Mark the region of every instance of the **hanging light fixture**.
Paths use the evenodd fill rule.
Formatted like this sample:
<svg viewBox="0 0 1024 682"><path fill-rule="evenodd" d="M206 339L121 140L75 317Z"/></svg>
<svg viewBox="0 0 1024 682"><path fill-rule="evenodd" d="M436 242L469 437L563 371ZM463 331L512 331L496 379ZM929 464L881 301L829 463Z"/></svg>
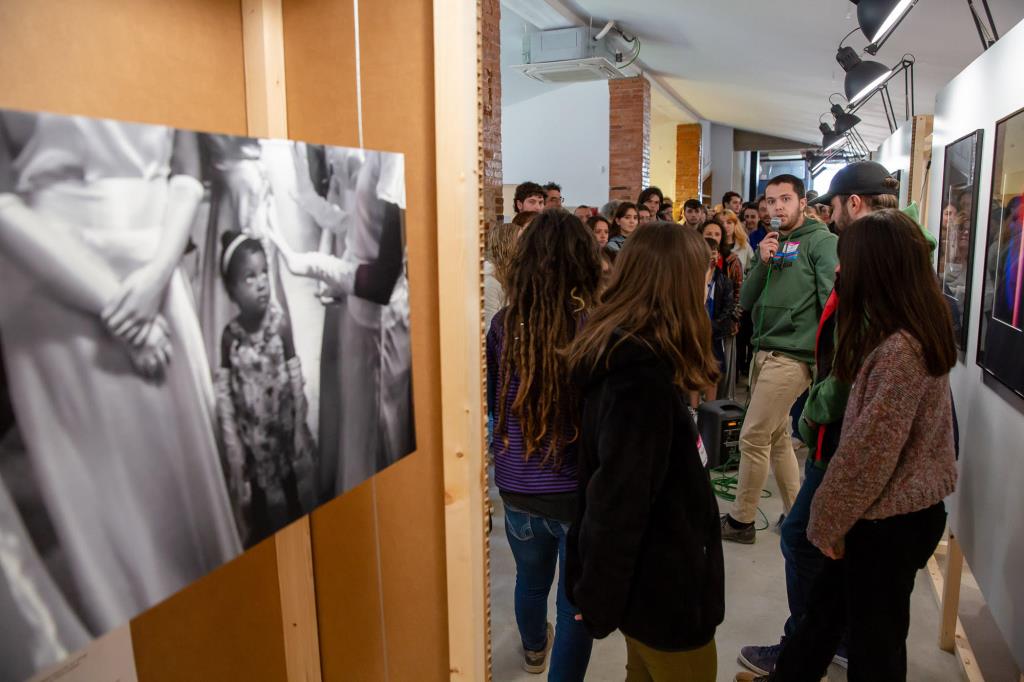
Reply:
<svg viewBox="0 0 1024 682"><path fill-rule="evenodd" d="M821 122L819 128L823 135L821 147L822 151L827 153L841 147L847 140L846 135L832 130L827 123Z"/></svg>
<svg viewBox="0 0 1024 682"><path fill-rule="evenodd" d="M872 94L887 81L889 77L893 74L893 70L878 62L861 60L854 50L848 46L839 48L836 59L846 73L844 87L846 97L850 104L854 104Z"/></svg>
<svg viewBox="0 0 1024 682"><path fill-rule="evenodd" d="M857 18L861 30L869 42L866 51L873 56L916 3L918 0L851 0L857 7Z"/></svg>
<svg viewBox="0 0 1024 682"><path fill-rule="evenodd" d="M832 105L830 110L835 119L835 131L839 134L844 134L848 132L861 122L860 118L854 114L846 112L838 103Z"/></svg>

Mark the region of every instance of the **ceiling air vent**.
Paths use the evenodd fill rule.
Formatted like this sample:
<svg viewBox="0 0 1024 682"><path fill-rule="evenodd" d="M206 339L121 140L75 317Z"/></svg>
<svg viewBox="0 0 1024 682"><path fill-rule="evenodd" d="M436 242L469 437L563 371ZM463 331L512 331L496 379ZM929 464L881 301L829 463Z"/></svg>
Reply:
<svg viewBox="0 0 1024 682"><path fill-rule="evenodd" d="M589 57L591 58L565 60L561 61L517 65L510 67L529 77L542 82L555 83L568 83L623 78L624 74L610 61L604 57Z"/></svg>

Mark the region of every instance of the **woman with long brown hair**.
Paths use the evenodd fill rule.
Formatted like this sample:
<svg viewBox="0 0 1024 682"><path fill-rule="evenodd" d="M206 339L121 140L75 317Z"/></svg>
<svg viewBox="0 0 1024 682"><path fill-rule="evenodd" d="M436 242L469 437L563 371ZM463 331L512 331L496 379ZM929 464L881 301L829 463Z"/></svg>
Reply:
<svg viewBox="0 0 1024 682"><path fill-rule="evenodd" d="M832 659L844 630L848 631L849 680L906 680L906 638L909 626L909 604L917 570L924 567L944 531L946 515L942 500L954 491L957 478L948 374L957 360L951 317L931 265L929 244L914 221L897 210L882 210L857 220L841 233L838 250L842 272L842 308L837 325L837 342L833 373L842 381L853 382L839 445L813 500L807 538L829 558L814 583L805 616L785 642L771 680L819 680Z"/></svg>
<svg viewBox="0 0 1024 682"><path fill-rule="evenodd" d="M685 404L685 393L714 383L719 371L710 347L710 324L705 308L704 276L709 262L708 246L698 232L673 223L656 221L635 232L621 252L603 301L569 349L569 365L583 398L579 450L581 506L569 537L567 589L590 633L601 639L619 628L627 641L627 680L678 680L714 682L717 668L714 634L724 615L723 561L717 505L697 447L698 432Z"/></svg>
<svg viewBox="0 0 1024 682"><path fill-rule="evenodd" d="M565 539L568 526L575 517L578 498L576 444L578 433L578 402L570 382L566 359L559 351L573 340L596 299L601 272L597 244L592 234L574 215L559 209L547 209L532 220L519 238L507 277L507 304L492 320L487 340L488 403L496 418L491 443L496 483L504 505L506 534L516 563L515 612L524 652L523 668L530 673L543 673L551 657L549 680L583 680L593 640L578 621L564 591ZM557 631L547 623L547 602L557 562L560 567L557 592Z"/></svg>

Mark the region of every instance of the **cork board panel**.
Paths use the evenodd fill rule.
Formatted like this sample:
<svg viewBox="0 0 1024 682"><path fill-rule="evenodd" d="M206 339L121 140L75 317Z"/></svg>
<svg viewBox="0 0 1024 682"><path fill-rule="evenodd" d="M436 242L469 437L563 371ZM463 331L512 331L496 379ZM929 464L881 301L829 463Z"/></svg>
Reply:
<svg viewBox="0 0 1024 682"><path fill-rule="evenodd" d="M286 96L288 109L290 137L316 143L352 147L359 147L358 130L356 64L353 0L305 0L296 3L284 0L282 9L285 41Z"/></svg>
<svg viewBox="0 0 1024 682"><path fill-rule="evenodd" d="M245 95L239 0L179 0L173 3L155 2L120 3L113 0L79 0L73 4L56 0L4 0L0 8L0 106L114 118L236 134L246 133ZM273 543L268 541L132 621L132 631L140 680L285 679L285 670L277 570Z"/></svg>
<svg viewBox="0 0 1024 682"><path fill-rule="evenodd" d="M235 560L218 569L181 592L132 620L131 628L139 682L177 682L181 680L257 680L286 679L285 654L282 633L282 620L275 546L272 538L260 543Z"/></svg>
<svg viewBox="0 0 1024 682"><path fill-rule="evenodd" d="M386 680L385 645L378 574L379 560L375 537L374 501L373 480L368 480L340 497L314 511L311 518L311 527L320 647L322 678L324 682Z"/></svg>
<svg viewBox="0 0 1024 682"><path fill-rule="evenodd" d="M447 612L440 398L439 327L436 221L436 173L435 158L432 3L425 0L360 3L360 31L364 143L367 147L405 153L408 203L406 216L413 337L414 383L418 451L377 476L377 494L382 562L384 613L390 679L448 680L449 676L447 628L441 615ZM394 50L394 26L415 27L402 33L402 50ZM430 614L434 627L423 629L424 614Z"/></svg>
<svg viewBox="0 0 1024 682"><path fill-rule="evenodd" d="M198 0L126 2L115 0L79 0L73 3L56 0L4 0L0 5L0 106L120 119L235 134L246 134L246 121L240 9L238 0Z"/></svg>

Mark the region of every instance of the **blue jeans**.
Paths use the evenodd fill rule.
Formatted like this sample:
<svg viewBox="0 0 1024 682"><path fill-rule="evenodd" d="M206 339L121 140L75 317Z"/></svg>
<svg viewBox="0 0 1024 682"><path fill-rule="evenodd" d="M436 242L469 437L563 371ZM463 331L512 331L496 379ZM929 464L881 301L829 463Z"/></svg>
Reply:
<svg viewBox="0 0 1024 682"><path fill-rule="evenodd" d="M825 557L808 539L806 534L813 498L825 475L825 470L816 467L812 456L808 458L805 468L805 479L792 506L781 527L781 550L785 560L785 569L790 616L785 623L784 632L787 637L792 636L800 619L806 614L809 593L815 578L821 570L824 564Z"/></svg>
<svg viewBox="0 0 1024 682"><path fill-rule="evenodd" d="M556 600L557 618L555 636L548 677L551 682L583 680L589 662L593 641L582 622L574 619L578 611L569 603L565 591L565 551L567 526L557 520L528 513L505 505L505 531L516 563L515 614L524 650L542 651L546 644L548 597L554 577L557 560L559 570Z"/></svg>

